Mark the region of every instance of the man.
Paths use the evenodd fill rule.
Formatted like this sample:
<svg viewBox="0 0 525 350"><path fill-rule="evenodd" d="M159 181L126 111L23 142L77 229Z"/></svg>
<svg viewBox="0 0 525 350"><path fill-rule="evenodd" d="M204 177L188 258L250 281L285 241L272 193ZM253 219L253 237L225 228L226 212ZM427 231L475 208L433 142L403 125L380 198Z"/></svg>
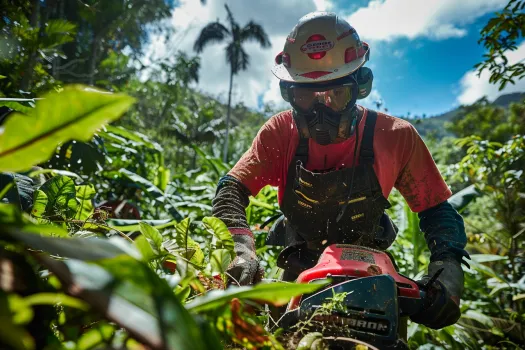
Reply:
<svg viewBox="0 0 525 350"><path fill-rule="evenodd" d="M387 197L394 187L400 191L413 211L419 214L421 227L431 252L431 262L426 280L444 267L435 285L440 295L423 313L412 318L416 321L437 329L453 323L460 317L459 302L463 287L462 257L469 255L465 252L466 238L462 219L447 201L451 194L423 141L409 122L357 106L355 100L365 98L370 92L373 78L371 70L363 66L369 58L370 47L360 40L354 28L333 13L315 12L302 17L289 35L272 71L280 81L281 94L293 109L273 116L262 127L250 148L227 175L220 180L213 204L213 214L225 222L233 236L237 257L230 266L229 273L236 283L243 285L257 282L262 276L255 250L254 239L246 220L245 210L249 195L256 195L264 185L278 186L278 201L284 216L273 227L267 243L286 246L278 258L278 265L285 269L283 280L294 280L301 271L314 265L317 257L326 246L333 243L348 243L384 250L394 242L396 231L384 210L390 206Z"/></svg>

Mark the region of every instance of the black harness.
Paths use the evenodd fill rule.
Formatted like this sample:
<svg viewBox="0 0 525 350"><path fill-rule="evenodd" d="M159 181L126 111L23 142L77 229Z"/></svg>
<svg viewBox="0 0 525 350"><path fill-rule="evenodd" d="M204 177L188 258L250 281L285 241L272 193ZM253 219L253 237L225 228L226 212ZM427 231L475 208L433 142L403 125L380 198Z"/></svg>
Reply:
<svg viewBox="0 0 525 350"><path fill-rule="evenodd" d="M268 245L282 245L286 247L278 258L278 266L286 265L290 253L301 250L306 254L306 250L310 252L308 260L314 259L327 245L337 243L359 245L384 250L394 241L396 232L386 225L392 223L384 211L391 206L384 196L373 167L374 159L373 141L377 115L376 111L368 111L363 135L359 149L358 166L326 172L316 172L305 169L308 159L309 139L299 133L300 140L293 160L289 166L286 185L281 208L284 215L273 227L267 241ZM346 202L347 207L338 221L337 217Z"/></svg>

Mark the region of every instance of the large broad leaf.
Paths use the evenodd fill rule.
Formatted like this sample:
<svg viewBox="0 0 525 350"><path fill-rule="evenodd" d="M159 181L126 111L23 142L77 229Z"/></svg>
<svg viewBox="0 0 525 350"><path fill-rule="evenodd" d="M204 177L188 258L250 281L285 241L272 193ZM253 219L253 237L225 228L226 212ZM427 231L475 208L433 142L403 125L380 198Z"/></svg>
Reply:
<svg viewBox="0 0 525 350"><path fill-rule="evenodd" d="M214 290L201 297L196 298L185 306L190 310L200 312L216 308L225 304L234 298L256 300L266 302L278 306L286 304L292 297L303 294L314 292L328 283L324 281L307 284L302 284L281 282L261 283L253 287L249 286L237 287L232 286L225 290Z"/></svg>
<svg viewBox="0 0 525 350"><path fill-rule="evenodd" d="M206 227L210 233L211 233L215 236L216 240L215 244L217 248L223 248L229 251L233 258L235 254L234 251L234 244L232 236L227 227L219 218L213 217L203 217L202 222Z"/></svg>
<svg viewBox="0 0 525 350"><path fill-rule="evenodd" d="M454 209L460 212L466 208L468 204L476 198L481 196L481 192L477 189L476 189L475 185L471 185L458 192L449 198L448 201Z"/></svg>
<svg viewBox="0 0 525 350"><path fill-rule="evenodd" d="M84 141L90 140L94 133L103 125L118 118L130 107L134 100L127 95L104 93L80 86L68 86L61 93L53 92L43 96L42 100L37 101L35 108L26 115L15 113L8 118L0 132L0 171L21 171L30 169L33 165L46 161L53 153L57 145L73 139Z"/></svg>
<svg viewBox="0 0 525 350"><path fill-rule="evenodd" d="M59 175L51 178L42 185L40 189L47 197L47 202L45 215L49 217L59 214L63 214L68 218L74 217L77 212L78 204L76 197L77 195L75 185L72 179L66 176Z"/></svg>
<svg viewBox="0 0 525 350"><path fill-rule="evenodd" d="M183 256L184 256L194 264L198 266L202 266L204 259L204 254L198 243L193 240L190 236L189 228L190 224L189 218L187 218L182 221L175 226L176 232L175 240L178 247L184 252ZM165 245L166 249L170 251L169 247Z"/></svg>
<svg viewBox="0 0 525 350"><path fill-rule="evenodd" d="M41 190L36 190L34 193L34 199L33 206L31 212L32 215L39 218L43 217L45 215L46 209L48 202L48 198L45 192Z"/></svg>
<svg viewBox="0 0 525 350"><path fill-rule="evenodd" d="M226 249L216 249L211 252L210 257L211 270L212 274L219 273L224 274L228 267L231 262L232 258L230 252Z"/></svg>
<svg viewBox="0 0 525 350"><path fill-rule="evenodd" d="M125 253L107 240L75 239L56 239L22 232L9 233L33 249L49 248L45 250L54 254L62 251L67 246L71 251L70 255L78 255L77 251L82 251L81 257L94 262L71 259L62 262L50 258L42 254L35 257L60 279L65 290L73 296L83 300L103 314L110 320L125 328L138 339L155 349L218 349L220 344L217 339L204 340L197 323L175 296L166 281L160 278L143 262ZM85 252L85 246L97 241L99 252L93 252L91 256ZM98 259L92 259L95 254ZM96 249L90 245L89 249Z"/></svg>
<svg viewBox="0 0 525 350"><path fill-rule="evenodd" d="M161 235L157 229L147 224L147 223L142 222L139 224L140 230L140 232L145 236L152 247L156 250L157 254L161 251L163 240L162 236Z"/></svg>
<svg viewBox="0 0 525 350"><path fill-rule="evenodd" d="M92 200L96 194L96 190L92 184L87 184L89 185L75 186L76 190L76 196L79 202L77 212L75 216L76 220L86 220L93 214L94 208Z"/></svg>
<svg viewBox="0 0 525 350"><path fill-rule="evenodd" d="M158 250L154 251L152 246L145 236L140 235L142 236L137 237L133 242L141 254L144 261L149 261L156 258L158 256L159 252Z"/></svg>

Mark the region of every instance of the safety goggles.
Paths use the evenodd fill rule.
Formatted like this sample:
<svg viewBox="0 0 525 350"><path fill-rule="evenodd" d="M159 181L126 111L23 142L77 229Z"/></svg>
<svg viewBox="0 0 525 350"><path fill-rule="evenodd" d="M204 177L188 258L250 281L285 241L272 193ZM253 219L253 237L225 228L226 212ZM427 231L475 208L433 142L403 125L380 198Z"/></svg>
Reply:
<svg viewBox="0 0 525 350"><path fill-rule="evenodd" d="M328 84L317 84L311 83L305 84L287 83L283 84L282 88L286 89L286 100L291 103L294 108L304 112L311 112L317 104L322 104L329 108L335 112L342 112L349 106L353 105L356 101L357 87L355 79L351 77L346 77L343 79L339 79Z"/></svg>
<svg viewBox="0 0 525 350"><path fill-rule="evenodd" d="M303 88L291 88L291 98L294 104L301 109L307 111L311 110L318 103L324 104L324 105L337 112L343 111L352 100L352 88L349 86L342 86L334 88L320 91L315 89Z"/></svg>

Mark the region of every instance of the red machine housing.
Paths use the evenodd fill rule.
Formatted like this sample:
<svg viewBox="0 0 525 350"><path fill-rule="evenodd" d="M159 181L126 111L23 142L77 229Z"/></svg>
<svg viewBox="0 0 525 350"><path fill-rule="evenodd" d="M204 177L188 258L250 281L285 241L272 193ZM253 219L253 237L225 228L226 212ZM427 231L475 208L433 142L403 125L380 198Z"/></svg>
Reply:
<svg viewBox="0 0 525 350"><path fill-rule="evenodd" d="M384 252L369 248L351 245L339 244L334 244L327 247L320 257L317 264L313 267L302 272L298 277L297 282L302 283L308 283L315 280L329 278L333 278L337 283L357 278L387 274L393 277L398 287L398 292L400 296L408 298L420 298L419 288L415 282L399 274L396 270L389 256ZM288 306L288 310L292 310L300 306L302 296L293 297Z"/></svg>

